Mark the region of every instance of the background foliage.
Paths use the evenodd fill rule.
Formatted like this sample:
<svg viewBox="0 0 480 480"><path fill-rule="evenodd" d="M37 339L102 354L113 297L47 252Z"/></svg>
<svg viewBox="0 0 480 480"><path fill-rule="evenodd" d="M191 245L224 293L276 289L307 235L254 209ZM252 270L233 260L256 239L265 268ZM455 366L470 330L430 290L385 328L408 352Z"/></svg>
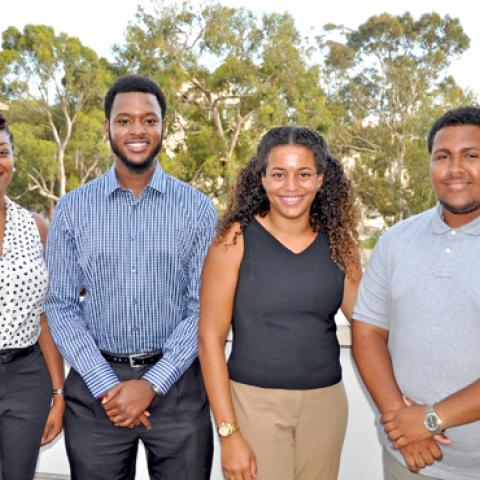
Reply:
<svg viewBox="0 0 480 480"><path fill-rule="evenodd" d="M458 19L428 13L415 20L408 12L400 16L385 14L371 17L352 31L340 25L327 25L304 38L290 14L273 12L257 17L250 10L230 8L217 3L195 4L189 1L181 3L158 2L153 13L140 8L126 29L123 42L112 47L114 59L111 63L73 37L44 25L26 25L22 32L12 26L3 31L0 55L0 101L10 104L8 119L16 141L16 175L8 193L27 207L50 215L59 197L105 171L113 160L103 137L103 96L115 77L129 72L147 75L159 82L167 96L169 129L161 160L165 169L208 194L222 208L240 166L252 156L260 136L273 125L298 124L310 126L325 134L333 154L343 161L353 178L366 216L381 216L387 225L434 204L428 176L427 133L434 119L450 108L475 103L473 93L462 90L446 72L451 61L469 48L469 41Z"/></svg>

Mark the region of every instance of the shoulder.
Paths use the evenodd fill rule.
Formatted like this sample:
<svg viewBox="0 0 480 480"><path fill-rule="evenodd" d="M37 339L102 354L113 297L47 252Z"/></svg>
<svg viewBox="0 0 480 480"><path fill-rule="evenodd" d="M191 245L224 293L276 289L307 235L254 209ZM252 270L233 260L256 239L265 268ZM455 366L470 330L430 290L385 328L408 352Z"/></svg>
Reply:
<svg viewBox="0 0 480 480"><path fill-rule="evenodd" d="M425 228L429 226L435 213L435 208L433 208L410 217L395 224L383 234L379 241L379 246L385 247L389 245L393 247L403 247L405 243L409 243L411 240L424 232Z"/></svg>
<svg viewBox="0 0 480 480"><path fill-rule="evenodd" d="M187 183L172 176L165 173L166 177L164 194L166 195L173 210L190 224L193 230L199 229L202 231L206 229L210 231L213 237L218 219L217 211L211 199L206 195Z"/></svg>
<svg viewBox="0 0 480 480"><path fill-rule="evenodd" d="M60 200L58 204L67 205L73 205L85 199L88 199L95 195L105 195L105 181L106 173L100 176L65 194Z"/></svg>
<svg viewBox="0 0 480 480"><path fill-rule="evenodd" d="M209 209L207 210L215 209L212 202L209 197L189 184L165 172L166 180L166 194L172 195L186 203L199 209Z"/></svg>
<svg viewBox="0 0 480 480"><path fill-rule="evenodd" d="M41 239L43 244L45 245L47 236L48 229L48 225L45 219L39 214L35 212L31 212L31 214L34 220L38 230Z"/></svg>
<svg viewBox="0 0 480 480"><path fill-rule="evenodd" d="M234 222L226 231L218 233L211 244L208 255L215 258L222 259L229 259L236 260L241 259L243 255L244 243L242 230L239 222Z"/></svg>

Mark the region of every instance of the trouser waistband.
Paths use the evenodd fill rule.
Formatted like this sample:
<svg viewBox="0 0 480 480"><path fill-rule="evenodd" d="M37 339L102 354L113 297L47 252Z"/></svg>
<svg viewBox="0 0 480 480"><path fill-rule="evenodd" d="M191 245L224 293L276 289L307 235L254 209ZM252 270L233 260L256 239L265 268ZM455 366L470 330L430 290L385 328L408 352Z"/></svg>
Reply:
<svg viewBox="0 0 480 480"><path fill-rule="evenodd" d="M36 344L23 348L6 349L0 350L0 364L10 363L25 357L34 351L38 347L38 343L34 343Z"/></svg>

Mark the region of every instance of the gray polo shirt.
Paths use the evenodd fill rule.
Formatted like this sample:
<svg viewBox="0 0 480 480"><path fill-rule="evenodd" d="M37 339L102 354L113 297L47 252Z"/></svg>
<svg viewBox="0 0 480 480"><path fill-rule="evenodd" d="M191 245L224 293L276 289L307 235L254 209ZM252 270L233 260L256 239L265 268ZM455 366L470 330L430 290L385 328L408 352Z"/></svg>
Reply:
<svg viewBox="0 0 480 480"><path fill-rule="evenodd" d="M388 346L392 360L395 377L403 394L421 404L435 403L480 379L480 217L458 229L452 229L443 220L440 205L395 225L380 239L372 255L361 283L358 300L352 318L389 330ZM470 424L448 429L447 433L453 443L449 446L442 446L443 460L421 470L422 474L448 480L480 480L480 420ZM403 464L403 456L392 448L382 428L378 425L380 437L384 445Z"/></svg>

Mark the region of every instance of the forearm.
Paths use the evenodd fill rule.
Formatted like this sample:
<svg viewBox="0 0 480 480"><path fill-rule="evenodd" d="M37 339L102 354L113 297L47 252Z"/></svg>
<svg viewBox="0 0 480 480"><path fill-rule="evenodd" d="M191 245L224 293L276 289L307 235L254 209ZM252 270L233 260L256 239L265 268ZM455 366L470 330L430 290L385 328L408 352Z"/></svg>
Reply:
<svg viewBox="0 0 480 480"><path fill-rule="evenodd" d="M207 393L214 417L217 424L221 422L236 423L236 418L232 400L230 384L224 349L225 347L225 339L219 338L209 338L207 339L200 337L199 346L199 355L203 377Z"/></svg>
<svg viewBox="0 0 480 480"><path fill-rule="evenodd" d="M452 427L467 424L475 421L480 420L480 380L477 381L463 389L435 404L435 409L437 413L442 420L442 427L446 429Z"/></svg>
<svg viewBox="0 0 480 480"><path fill-rule="evenodd" d="M401 408L404 404L402 400L402 394L396 382L393 371L391 359L387 345L387 337L379 334L366 327L363 323L354 320L352 324L352 349L354 358L362 378L375 403L382 414L394 410Z"/></svg>
<svg viewBox="0 0 480 480"><path fill-rule="evenodd" d="M39 340L39 344L45 360L51 379L53 389L63 389L64 381L64 362L54 343L44 314L42 314L40 319L41 329Z"/></svg>

